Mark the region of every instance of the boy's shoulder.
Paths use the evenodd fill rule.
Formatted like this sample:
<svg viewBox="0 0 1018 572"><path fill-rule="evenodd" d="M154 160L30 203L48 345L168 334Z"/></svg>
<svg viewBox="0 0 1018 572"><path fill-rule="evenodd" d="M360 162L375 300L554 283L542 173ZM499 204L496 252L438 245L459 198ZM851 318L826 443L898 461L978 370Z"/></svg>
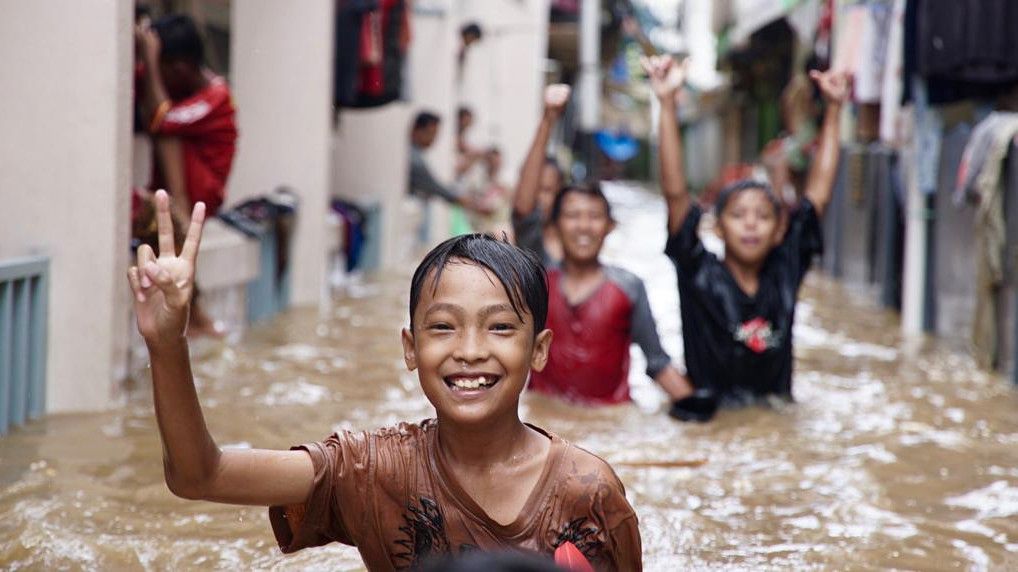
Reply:
<svg viewBox="0 0 1018 572"><path fill-rule="evenodd" d="M603 271L606 278L620 288L627 296L630 300L635 301L645 290L644 284L642 279L634 273L630 271L617 266L609 265L603 265Z"/></svg>
<svg viewBox="0 0 1018 572"><path fill-rule="evenodd" d="M599 488L606 486L615 489L624 496L624 488L620 480L609 463L599 456L554 434L548 433L564 450L563 455L563 470L568 477L567 482L573 487L588 489L594 484Z"/></svg>

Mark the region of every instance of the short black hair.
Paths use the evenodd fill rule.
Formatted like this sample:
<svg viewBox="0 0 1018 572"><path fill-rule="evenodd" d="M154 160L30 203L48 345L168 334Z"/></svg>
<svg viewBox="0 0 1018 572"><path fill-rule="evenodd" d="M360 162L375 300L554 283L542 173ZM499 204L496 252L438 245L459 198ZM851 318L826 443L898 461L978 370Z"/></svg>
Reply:
<svg viewBox="0 0 1018 572"><path fill-rule="evenodd" d="M735 195L748 190L758 190L764 192L768 200L773 205L775 216L780 215L782 208L782 203L774 192L770 185L765 182L754 179L743 179L725 186L719 193L715 202L715 213L719 218L727 205Z"/></svg>
<svg viewBox="0 0 1018 572"><path fill-rule="evenodd" d="M413 123L413 131L429 127L434 124L438 124L441 120L440 116L435 113L428 111L421 111L416 116Z"/></svg>
<svg viewBox="0 0 1018 572"><path fill-rule="evenodd" d="M558 221L566 197L572 193L580 194L589 197L599 199L605 206L607 216L609 220L613 220L611 205L597 181L592 183L569 185L562 188L556 195L553 201L550 220L554 222Z"/></svg>
<svg viewBox="0 0 1018 572"><path fill-rule="evenodd" d="M411 283L409 310L411 331L414 326L414 313L420 301L421 293L429 276L433 275L432 288L437 288L443 270L447 265L458 261L479 266L494 274L506 291L513 309L519 318L523 320L523 314L528 313L532 316L535 336L545 328L548 306L548 294L547 277L543 264L535 255L489 234L474 233L451 238L438 245L427 254L414 273Z"/></svg>
<svg viewBox="0 0 1018 572"><path fill-rule="evenodd" d="M457 112L457 117L461 119L463 117L467 115L474 115L473 109L468 106L463 105L463 106L458 107Z"/></svg>
<svg viewBox="0 0 1018 572"><path fill-rule="evenodd" d="M480 26L477 22L469 22L461 27L460 33L462 37L467 37L465 36L471 35L475 36L478 40L483 38L483 34L482 30Z"/></svg>
<svg viewBox="0 0 1018 572"><path fill-rule="evenodd" d="M204 46L195 21L190 16L183 14L171 14L158 19L150 25L160 39L160 59L164 61L182 60L195 66L202 66L204 59Z"/></svg>

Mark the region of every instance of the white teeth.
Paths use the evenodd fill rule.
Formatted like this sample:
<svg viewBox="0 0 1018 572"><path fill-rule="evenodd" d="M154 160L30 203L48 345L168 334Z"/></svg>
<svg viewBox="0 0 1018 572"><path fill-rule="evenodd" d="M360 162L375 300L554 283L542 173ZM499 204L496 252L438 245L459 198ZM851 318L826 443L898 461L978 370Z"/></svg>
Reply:
<svg viewBox="0 0 1018 572"><path fill-rule="evenodd" d="M452 384L459 389L477 389L481 387L487 387L493 384L493 381L484 376L478 376L480 377L468 378L456 378L452 380Z"/></svg>

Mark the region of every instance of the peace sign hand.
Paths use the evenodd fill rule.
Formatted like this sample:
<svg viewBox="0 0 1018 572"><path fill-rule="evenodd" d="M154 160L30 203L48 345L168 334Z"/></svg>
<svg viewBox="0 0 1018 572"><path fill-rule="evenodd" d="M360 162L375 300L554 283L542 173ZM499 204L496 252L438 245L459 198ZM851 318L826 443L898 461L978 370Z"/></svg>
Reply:
<svg viewBox="0 0 1018 572"><path fill-rule="evenodd" d="M156 216L158 232L159 253L158 258L149 245L142 245L137 251L137 265L128 269L128 278L134 294L134 307L139 331L149 346L171 343L180 339L186 334L191 299L194 288L195 267L205 216L205 205L201 201L195 204L186 238L178 257L175 252L173 226L169 205L169 197L165 191L160 190L155 193Z"/></svg>
<svg viewBox="0 0 1018 572"><path fill-rule="evenodd" d="M675 62L671 56L645 56L640 59L642 67L649 77L651 86L654 93L661 102L674 102L678 92L684 85L688 71L688 58L679 63Z"/></svg>

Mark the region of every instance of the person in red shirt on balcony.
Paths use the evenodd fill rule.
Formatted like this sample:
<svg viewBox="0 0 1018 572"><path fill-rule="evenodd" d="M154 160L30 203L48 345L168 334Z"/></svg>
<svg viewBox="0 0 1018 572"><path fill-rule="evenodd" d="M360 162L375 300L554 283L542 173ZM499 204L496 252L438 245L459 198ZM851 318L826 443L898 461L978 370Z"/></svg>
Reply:
<svg viewBox="0 0 1018 572"><path fill-rule="evenodd" d="M195 22L189 16L177 14L161 18L150 25L143 21L136 27L136 49L142 62L142 92L139 97L143 120L153 140L153 172L149 189L165 188L173 197L174 215L180 229L197 202L205 202L208 215L214 215L224 203L226 184L235 154L237 134L234 105L227 83L204 66L204 47ZM136 190L133 205L134 233L136 238L151 245L155 239L155 224L150 191ZM221 336L223 332L196 300L193 304L189 330L190 334Z"/></svg>

